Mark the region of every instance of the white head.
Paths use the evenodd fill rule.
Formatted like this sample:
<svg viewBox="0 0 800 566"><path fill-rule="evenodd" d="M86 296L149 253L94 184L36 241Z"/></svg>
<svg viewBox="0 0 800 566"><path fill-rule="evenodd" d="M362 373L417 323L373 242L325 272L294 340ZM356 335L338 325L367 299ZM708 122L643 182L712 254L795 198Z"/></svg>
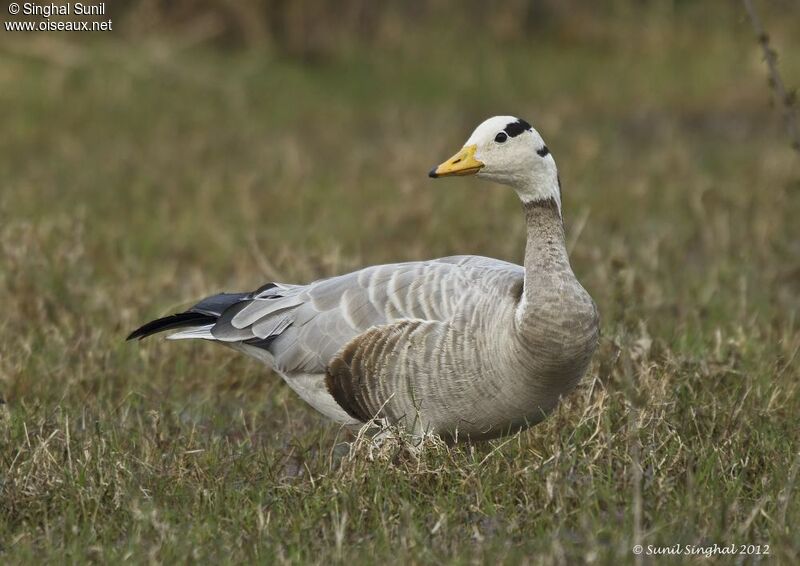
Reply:
<svg viewBox="0 0 800 566"><path fill-rule="evenodd" d="M477 127L458 153L431 171L428 176L435 178L458 175L474 175L513 187L523 202L552 199L561 207L559 180L555 161L539 133L524 120L511 116L496 116L486 120Z"/></svg>

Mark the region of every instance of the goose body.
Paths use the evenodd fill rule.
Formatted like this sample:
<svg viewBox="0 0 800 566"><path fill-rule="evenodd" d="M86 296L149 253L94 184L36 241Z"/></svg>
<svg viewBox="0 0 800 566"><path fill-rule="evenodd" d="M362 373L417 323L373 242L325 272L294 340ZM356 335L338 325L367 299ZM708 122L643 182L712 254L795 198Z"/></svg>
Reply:
<svg viewBox="0 0 800 566"><path fill-rule="evenodd" d="M415 434L432 433L451 438L492 438L540 422L578 382L588 366L598 339L598 315L593 301L574 276L566 254L558 180L554 161L537 132L521 119L505 116L488 119L476 130L461 151L430 173L431 177L477 174L514 187L523 203L527 227L525 266L479 256L459 256L416 262L381 265L303 285L270 283L251 293L218 294L203 300L185 312L156 320L134 331L129 338L140 338L165 330L178 330L169 339L203 339L220 342L262 361L281 375L288 385L315 409L337 422L357 427L371 420L403 426Z"/></svg>

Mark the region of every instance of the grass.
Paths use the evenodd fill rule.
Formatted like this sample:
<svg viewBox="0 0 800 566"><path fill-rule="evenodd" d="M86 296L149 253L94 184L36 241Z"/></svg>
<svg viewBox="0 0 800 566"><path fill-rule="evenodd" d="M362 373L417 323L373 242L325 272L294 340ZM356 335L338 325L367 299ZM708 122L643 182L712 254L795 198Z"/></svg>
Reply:
<svg viewBox="0 0 800 566"><path fill-rule="evenodd" d="M714 27L695 19L662 21L655 27L625 20L603 40L548 36L491 45L448 36L444 46L420 40L307 65L246 51L181 50L153 40L135 45L113 40L52 46L36 38L4 39L0 71L0 104L5 109L0 147L0 395L0 559L5 563L70 562L516 563L633 562L632 545L769 544L771 556L742 558L792 563L799 559L800 359L800 165L783 134L779 114L770 108L765 73L750 28L732 12L722 12ZM482 118L497 113L519 114L538 126L559 163L573 267L602 313L603 340L583 384L541 425L505 440L450 448L433 441L417 456L396 442L376 451L320 418L257 362L206 344L122 341L136 325L215 291L251 289L268 280L304 281L375 263L470 252L519 262L524 244L521 212L510 191L468 179L433 186L425 176L430 166L452 153ZM786 17L765 14L789 84L800 78L799 40Z"/></svg>

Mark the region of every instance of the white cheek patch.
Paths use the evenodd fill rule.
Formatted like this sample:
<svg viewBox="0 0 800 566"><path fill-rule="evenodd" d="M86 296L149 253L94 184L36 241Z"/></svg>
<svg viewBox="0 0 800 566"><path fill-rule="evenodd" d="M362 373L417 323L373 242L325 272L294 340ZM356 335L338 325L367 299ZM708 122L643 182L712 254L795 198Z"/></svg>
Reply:
<svg viewBox="0 0 800 566"><path fill-rule="evenodd" d="M478 146L474 157L486 165L477 174L478 176L513 187L523 202L554 200L561 211L561 199L560 182L554 159L550 151L537 131L525 120L511 116L496 116L485 121L476 128L465 144ZM497 139L501 134L506 134L502 139Z"/></svg>

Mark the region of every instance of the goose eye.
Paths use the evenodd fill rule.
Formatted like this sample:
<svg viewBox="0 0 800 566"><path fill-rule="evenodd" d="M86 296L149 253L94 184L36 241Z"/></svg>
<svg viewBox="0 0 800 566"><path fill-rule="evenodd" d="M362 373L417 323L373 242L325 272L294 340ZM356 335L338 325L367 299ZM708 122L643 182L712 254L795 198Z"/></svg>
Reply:
<svg viewBox="0 0 800 566"><path fill-rule="evenodd" d="M494 139L495 142L499 143L503 143L507 140L508 136L505 132L499 132Z"/></svg>

